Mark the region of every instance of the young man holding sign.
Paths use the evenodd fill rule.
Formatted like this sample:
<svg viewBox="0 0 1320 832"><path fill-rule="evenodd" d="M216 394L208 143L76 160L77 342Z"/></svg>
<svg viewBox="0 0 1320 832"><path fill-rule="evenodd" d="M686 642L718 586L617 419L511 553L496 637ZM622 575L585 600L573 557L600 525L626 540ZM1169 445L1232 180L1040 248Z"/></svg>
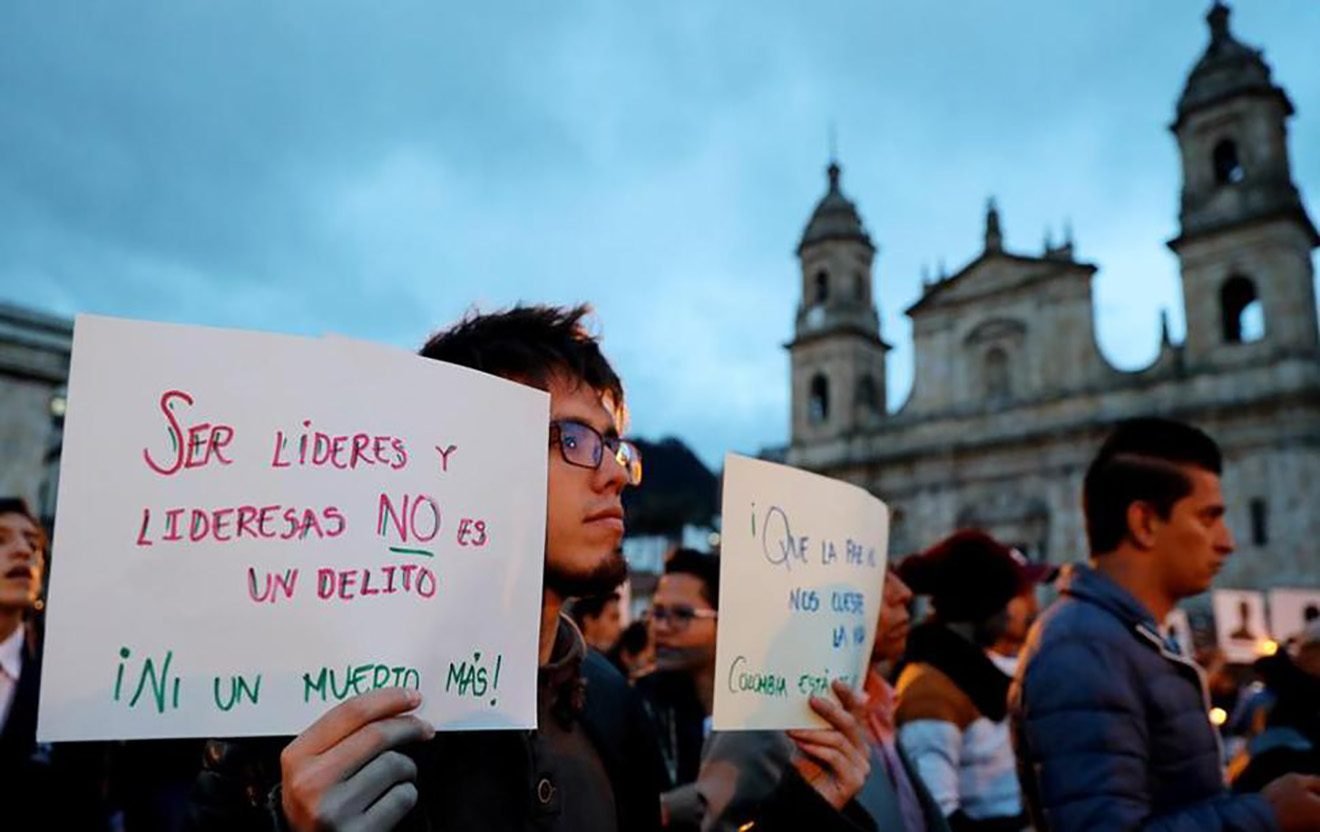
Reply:
<svg viewBox="0 0 1320 832"><path fill-rule="evenodd" d="M624 416L622 383L582 324L587 308L518 307L502 313L474 316L431 339L420 354L540 388L550 393L550 412L544 591L541 614L537 731L459 732L440 735L410 712L421 703L418 692L385 688L353 698L326 713L284 748L276 766L267 754L214 742L198 792L197 825L206 828L344 829L515 830L534 829L615 832L654 829L659 826L659 758L634 694L601 657L587 653L581 634L559 610L567 598L612 591L625 577L625 565L617 551L623 532L622 489L640 480L640 459L618 436ZM823 757L841 760L830 771L847 765L833 750L847 742L836 730L820 740L833 746ZM848 777L829 777L818 789L838 788Z"/></svg>

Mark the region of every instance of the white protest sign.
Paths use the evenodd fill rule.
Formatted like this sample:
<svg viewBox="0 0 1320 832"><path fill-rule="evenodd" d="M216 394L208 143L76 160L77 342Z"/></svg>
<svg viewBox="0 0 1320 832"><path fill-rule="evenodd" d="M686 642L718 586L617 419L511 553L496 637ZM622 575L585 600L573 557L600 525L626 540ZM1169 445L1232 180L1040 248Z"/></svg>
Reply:
<svg viewBox="0 0 1320 832"><path fill-rule="evenodd" d="M387 685L418 688L425 697L421 717L446 730L534 727L545 504L548 397L539 391L465 369L375 348L352 349L311 339L80 316L75 327L51 580L38 732L41 741L292 734L350 695Z"/></svg>
<svg viewBox="0 0 1320 832"><path fill-rule="evenodd" d="M730 454L725 457L719 618L713 727L720 730L819 727L824 722L811 711L807 700L811 694L829 695L829 683L838 678L860 690L868 666L882 597L890 515L884 503L858 487L789 467Z"/></svg>
<svg viewBox="0 0 1320 832"><path fill-rule="evenodd" d="M1264 653L1266 643L1270 641L1270 633L1266 624L1264 594L1257 591L1217 589L1212 592L1212 601L1217 641L1229 662L1251 664Z"/></svg>
<svg viewBox="0 0 1320 832"><path fill-rule="evenodd" d="M1320 589L1281 588L1270 591L1269 597L1271 628L1278 640L1285 641L1298 635L1309 625L1320 618Z"/></svg>

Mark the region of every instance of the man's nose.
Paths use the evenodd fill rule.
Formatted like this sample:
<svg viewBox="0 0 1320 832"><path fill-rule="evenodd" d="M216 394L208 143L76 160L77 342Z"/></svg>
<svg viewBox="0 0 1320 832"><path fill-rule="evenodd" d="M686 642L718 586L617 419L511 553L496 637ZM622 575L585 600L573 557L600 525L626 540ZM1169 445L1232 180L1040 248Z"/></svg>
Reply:
<svg viewBox="0 0 1320 832"><path fill-rule="evenodd" d="M36 547L25 541L21 541L11 549L6 559L13 560L21 560L25 562L30 562L36 560L37 556L37 552Z"/></svg>
<svg viewBox="0 0 1320 832"><path fill-rule="evenodd" d="M597 470L596 475L599 490L620 493L628 483L629 475L624 465L607 450Z"/></svg>
<svg viewBox="0 0 1320 832"><path fill-rule="evenodd" d="M1221 553L1227 555L1234 551L1236 547L1234 538L1230 528L1225 524L1222 528L1222 532L1217 543L1217 547Z"/></svg>

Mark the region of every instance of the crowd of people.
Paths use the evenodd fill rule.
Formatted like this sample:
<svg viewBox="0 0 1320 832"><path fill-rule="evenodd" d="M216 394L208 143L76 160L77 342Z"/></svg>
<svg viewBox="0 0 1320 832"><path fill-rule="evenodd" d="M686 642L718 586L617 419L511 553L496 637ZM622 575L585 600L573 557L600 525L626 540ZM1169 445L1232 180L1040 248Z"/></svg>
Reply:
<svg viewBox="0 0 1320 832"><path fill-rule="evenodd" d="M1221 664L1204 671L1164 625L1178 601L1206 591L1234 548L1221 487L1222 459L1213 439L1194 427L1156 417L1118 423L1087 469L1081 499L1090 558L1056 570L1034 563L981 530L958 530L921 553L891 553L868 671L859 692L839 683L809 702L825 728L781 731L712 730L720 587L719 555L680 548L669 557L646 615L624 626L621 493L641 477L641 461L625 439L625 387L584 324L585 308L521 307L469 318L431 338L420 354L537 387L550 393L548 485L536 730L440 732L413 715L425 692L387 687L347 699L293 737L42 745L35 741L47 533L21 500L0 500L0 828L78 830L369 830L621 832L660 830L984 830L988 832L1102 830L1320 830L1320 623L1257 664L1260 686L1225 685ZM1212 695L1246 717L1212 722ZM1039 609L1045 584L1058 599Z"/></svg>

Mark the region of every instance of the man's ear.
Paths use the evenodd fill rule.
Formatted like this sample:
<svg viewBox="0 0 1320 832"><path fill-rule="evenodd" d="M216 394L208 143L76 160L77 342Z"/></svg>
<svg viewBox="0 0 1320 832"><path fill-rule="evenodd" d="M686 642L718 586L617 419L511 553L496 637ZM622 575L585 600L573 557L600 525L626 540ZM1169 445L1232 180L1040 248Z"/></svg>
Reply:
<svg viewBox="0 0 1320 832"><path fill-rule="evenodd" d="M1147 550L1154 547L1156 533L1162 520L1154 507L1150 503L1142 501L1134 501L1127 506L1126 517L1128 535L1139 549Z"/></svg>

